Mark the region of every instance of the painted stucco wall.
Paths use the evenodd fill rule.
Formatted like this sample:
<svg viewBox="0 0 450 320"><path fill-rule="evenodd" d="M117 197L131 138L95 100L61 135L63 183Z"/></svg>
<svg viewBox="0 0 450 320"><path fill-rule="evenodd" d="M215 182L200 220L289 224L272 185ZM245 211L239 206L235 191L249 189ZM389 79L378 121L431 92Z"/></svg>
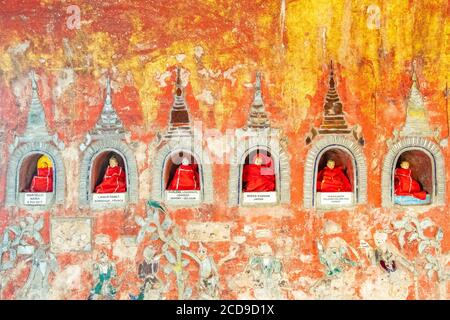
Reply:
<svg viewBox="0 0 450 320"><path fill-rule="evenodd" d="M147 216L147 201L152 199L160 139L167 129L178 67L192 125L203 134L196 146L208 155L212 184L207 186L213 200L196 207L166 206L167 213L182 236L190 241L186 249L197 253L200 241L217 265L218 297L226 299L251 298L303 299L320 298L350 298L447 299L450 249L449 194L450 187L448 97L447 83L450 67L450 7L447 0L404 1L400 0L291 1L287 0L248 1L123 1L119 2L42 0L21 2L1 1L0 70L0 234L11 233L7 229L29 216L43 225L37 229L58 267L46 276L48 287L36 290L51 299L86 299L95 285L94 266L103 251L118 271L112 283L117 290L115 298L126 299L138 293L142 283L137 273L145 246L152 245L158 253L164 250L164 240L145 236L141 242L135 240L141 229L139 217ZM324 100L329 86L330 60L334 61L334 78L347 123L365 140L363 146L350 137L360 150L367 174L366 197L363 202L347 209L320 210L305 207L305 170L310 150L325 137L320 135L307 144L312 129L321 127ZM279 141L289 165L290 182L288 201L275 206L243 207L229 204L230 166L242 138L234 133L246 126L254 95L255 73L262 73L261 91L266 112L272 128L280 129ZM405 124L409 97L413 82L413 68L426 112L424 117L432 133L425 139L436 145L443 159L438 170L445 192L441 203L419 207L383 206L383 168L384 162ZM16 136L25 136L32 92L30 70L34 72L49 134L56 134L65 147L59 151L64 165L64 200L43 211L34 211L7 204L8 169ZM133 155L137 170L137 200L125 207L100 210L80 205L80 172L85 152L80 147L96 123L104 105L107 77L111 80L112 104L127 133L121 140ZM0 272L2 299L29 298L32 264L25 253L18 255L13 267ZM185 287L193 287L191 298L203 297L198 281L201 276L199 264L187 256L190 263L183 268ZM168 299L180 297L174 272L166 276L162 269L171 259L163 254L159 276L167 287L163 296ZM377 245L392 253L397 264L396 272L387 272L373 259ZM1 263L10 259L11 251L4 252ZM327 274L326 263L335 267L332 275ZM380 245L374 240L387 235L387 240ZM277 271L263 271L265 263ZM60 144L50 141L56 150Z"/></svg>

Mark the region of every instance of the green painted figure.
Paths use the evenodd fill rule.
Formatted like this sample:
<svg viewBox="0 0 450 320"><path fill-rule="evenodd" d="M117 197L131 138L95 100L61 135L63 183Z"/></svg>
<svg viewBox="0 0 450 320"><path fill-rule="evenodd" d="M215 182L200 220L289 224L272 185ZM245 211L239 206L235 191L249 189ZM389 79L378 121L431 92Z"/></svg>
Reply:
<svg viewBox="0 0 450 320"><path fill-rule="evenodd" d="M328 247L324 248L323 244L319 240L317 244L319 255L320 262L325 266L325 272L327 276L331 277L339 274L344 271L346 266L354 267L358 264L356 262L348 258L348 251L349 253L348 245L342 241L336 241L341 239L336 238L328 243ZM355 254L357 257L356 253L352 250Z"/></svg>
<svg viewBox="0 0 450 320"><path fill-rule="evenodd" d="M92 289L88 298L90 300L111 300L115 299L116 292L116 288L112 285L111 280L117 276L115 264L109 261L107 256L105 252L101 252L99 260L94 266L93 277L94 275L95 283L94 288Z"/></svg>

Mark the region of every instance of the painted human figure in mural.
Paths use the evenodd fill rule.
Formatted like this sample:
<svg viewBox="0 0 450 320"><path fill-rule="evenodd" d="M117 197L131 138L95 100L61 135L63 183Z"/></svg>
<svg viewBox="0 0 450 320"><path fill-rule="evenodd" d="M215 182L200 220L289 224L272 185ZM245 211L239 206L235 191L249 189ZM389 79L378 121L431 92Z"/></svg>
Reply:
<svg viewBox="0 0 450 320"><path fill-rule="evenodd" d="M412 177L412 171L410 168L410 163L407 161L403 161L400 163L400 167L395 169L394 180L395 195L400 196L412 196L416 198L421 200L425 200L427 195L426 191L424 191L418 181L414 180Z"/></svg>
<svg viewBox="0 0 450 320"><path fill-rule="evenodd" d="M116 267L114 263L109 260L105 252L102 251L100 254L99 261L94 264L93 274L94 282L94 286L91 290L88 300L111 300L115 299L116 292L116 288L112 285L112 280L117 277Z"/></svg>
<svg viewBox="0 0 450 320"><path fill-rule="evenodd" d="M138 277L144 281L142 285L138 296L134 296L130 295L132 300L158 300L162 299L163 283L159 277L158 278L158 273L160 269L160 262L161 254L155 255L156 252L152 246L147 246L144 250L143 254L144 258L143 262L139 264L138 269Z"/></svg>
<svg viewBox="0 0 450 320"><path fill-rule="evenodd" d="M203 299L219 299L219 289L218 285L219 283L219 279L217 267L213 258L207 254L207 249L200 242L199 248L197 254L200 271L200 284L199 282L200 297Z"/></svg>
<svg viewBox="0 0 450 320"><path fill-rule="evenodd" d="M393 255L390 251L386 250L382 250L381 248L377 248L375 251L375 258L379 265L387 272L395 272L397 269L396 262Z"/></svg>
<svg viewBox="0 0 450 320"><path fill-rule="evenodd" d="M331 277L339 274L343 272L348 266L353 267L357 265L357 260L359 260L359 256L355 249L347 244L343 239L337 237L332 239L328 242L325 248L321 241L317 241L317 246L319 255L319 259L323 266L325 266L325 272L327 276ZM351 258L351 252L356 259L355 260Z"/></svg>
<svg viewBox="0 0 450 320"><path fill-rule="evenodd" d="M120 193L126 191L126 175L124 170L119 164L119 162L116 156L111 156L109 159L109 164L107 168L102 181L95 189L95 193Z"/></svg>
<svg viewBox="0 0 450 320"><path fill-rule="evenodd" d="M356 271L353 267L360 266L360 258L358 252L342 238L338 237L333 237L323 244L322 240L317 240L317 245L319 261L324 267L324 275L313 284L308 290L318 299L329 299L333 297L340 297L340 299L349 299L354 297L354 286L356 282Z"/></svg>
<svg viewBox="0 0 450 320"><path fill-rule="evenodd" d="M176 170L174 175L167 188L167 190L200 190L200 182L198 170L198 165L190 162L190 161L187 157L183 157L182 162Z"/></svg>
<svg viewBox="0 0 450 320"><path fill-rule="evenodd" d="M250 164L245 164L243 170L242 178L243 184L243 192L268 192L275 191L275 174L273 162L271 157L267 155L261 153L257 153L253 158Z"/></svg>
<svg viewBox="0 0 450 320"><path fill-rule="evenodd" d="M386 272L391 273L396 271L399 263L408 269L408 270L413 272L412 264L408 261L390 241L388 241L388 233L380 231L376 231L373 237L375 245L373 261L377 264Z"/></svg>
<svg viewBox="0 0 450 320"><path fill-rule="evenodd" d="M410 292L411 286L416 275L414 267L399 251L396 247L388 238L388 233L384 231L378 230L374 233L373 237L375 248L371 247L365 240L360 240L362 250L363 248L370 265L364 268L365 275L364 280L361 285L360 295L365 299L406 299Z"/></svg>
<svg viewBox="0 0 450 320"><path fill-rule="evenodd" d="M29 190L31 192L53 192L53 167L52 162L48 156L44 155L38 159L37 164L37 174L33 178Z"/></svg>
<svg viewBox="0 0 450 320"><path fill-rule="evenodd" d="M32 261L30 273L24 286L19 292L18 299L35 300L44 300L48 298L48 293L50 288L48 280L50 272L58 272L58 264L56 258L52 253L48 252L48 246L44 247L38 247L35 251L30 259Z"/></svg>
<svg viewBox="0 0 450 320"><path fill-rule="evenodd" d="M329 159L326 165L323 169L319 171L317 178L317 192L352 192L352 187L349 180L341 166L337 167L335 165L335 160Z"/></svg>
<svg viewBox="0 0 450 320"><path fill-rule="evenodd" d="M256 299L282 299L286 297L283 294L283 289L287 287L287 279L284 274L281 260L273 255L272 248L267 244L263 244L258 247L257 252L253 255L252 255L246 268L245 273L248 273L251 277L253 284L253 290Z"/></svg>

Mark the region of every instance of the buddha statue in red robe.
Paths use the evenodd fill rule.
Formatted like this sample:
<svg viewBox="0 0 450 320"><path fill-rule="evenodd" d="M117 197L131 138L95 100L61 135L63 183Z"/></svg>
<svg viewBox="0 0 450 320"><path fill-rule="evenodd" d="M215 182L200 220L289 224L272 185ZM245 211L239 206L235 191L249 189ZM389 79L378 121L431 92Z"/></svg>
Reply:
<svg viewBox="0 0 450 320"><path fill-rule="evenodd" d="M317 179L317 192L351 192L352 188L351 184L342 167L335 167L335 161L330 159L327 163L326 167L319 171Z"/></svg>
<svg viewBox="0 0 450 320"><path fill-rule="evenodd" d="M95 189L95 193L120 193L126 191L126 175L124 170L121 166L120 168L118 160L115 156L111 156L109 160L109 165L106 170L105 174L102 181Z"/></svg>
<svg viewBox="0 0 450 320"><path fill-rule="evenodd" d="M273 166L272 157L262 154L256 154L253 158L251 164L244 164L242 179L243 183L243 192L270 192L275 191L276 186L275 181L275 172Z"/></svg>
<svg viewBox="0 0 450 320"><path fill-rule="evenodd" d="M38 159L37 166L37 174L33 177L30 188L30 192L53 192L53 168L51 160L45 154Z"/></svg>
<svg viewBox="0 0 450 320"><path fill-rule="evenodd" d="M191 164L188 158L184 157L181 163L176 170L174 175L167 188L167 190L200 190L200 186L198 168L198 164Z"/></svg>
<svg viewBox="0 0 450 320"><path fill-rule="evenodd" d="M416 198L421 200L425 200L427 195L426 191L423 191L420 185L417 181L412 178L412 170L410 169L410 165L408 161L402 161L399 168L395 168L394 181L395 195L400 196L412 196Z"/></svg>

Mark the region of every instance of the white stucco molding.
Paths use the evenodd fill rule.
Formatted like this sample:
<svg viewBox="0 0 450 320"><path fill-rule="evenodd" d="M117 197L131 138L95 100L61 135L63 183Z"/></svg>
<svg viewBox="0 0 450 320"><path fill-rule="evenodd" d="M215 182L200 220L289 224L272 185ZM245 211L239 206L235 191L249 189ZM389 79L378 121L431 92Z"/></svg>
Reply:
<svg viewBox="0 0 450 320"><path fill-rule="evenodd" d="M433 176L433 185L432 204L440 205L444 205L445 201L445 165L443 156L439 146L428 138L422 137L408 137L404 138L401 138L390 147L384 159L382 170L382 183L381 187L382 201L382 207L391 207L394 205L393 198L393 184L394 182L393 175L398 159L402 153L406 151L417 150L424 152L431 160Z"/></svg>
<svg viewBox="0 0 450 320"><path fill-rule="evenodd" d="M308 153L304 166L304 190L303 188L304 197L303 204L305 208L313 208L315 204L316 177L318 169L318 163L324 152L334 148L340 149L348 153L353 159L355 175L354 179L355 185L353 191L355 195L355 204L362 204L367 202L367 168L364 154L362 149L356 140L351 140L345 136L341 135L323 135L317 140L313 141L312 146Z"/></svg>
<svg viewBox="0 0 450 320"><path fill-rule="evenodd" d="M138 199L138 172L136 160L133 152L126 143L118 139L102 139L94 142L87 147L83 155L80 170L79 195L79 202L80 206L89 206L92 193L91 178L91 171L93 162L98 155L103 152L113 151L116 152L124 158L125 168L127 179L127 197L128 203L136 203Z"/></svg>
<svg viewBox="0 0 450 320"><path fill-rule="evenodd" d="M271 129L249 133L240 129L236 131L235 151L231 159L230 167L229 184L228 201L230 206L239 206L242 192L241 178L243 166L246 158L249 153L255 150L260 149L266 150L270 153L274 160L276 176L276 190L278 194L278 199L277 203L286 204L290 204L290 168L289 157L282 146L278 137L280 132L275 129Z"/></svg>
<svg viewBox="0 0 450 320"><path fill-rule="evenodd" d="M201 198L200 202L196 201L191 202L183 202L183 206L198 206L202 203L206 203L209 204L213 202L213 183L211 162L208 155L204 150L202 145L202 141L189 137L180 137L164 140L156 149L156 154L153 161L153 171L152 196L154 200L165 202L165 192L164 169L167 161L172 154L182 151L192 154L198 163L201 188ZM176 205L176 203L170 203L170 205Z"/></svg>
<svg viewBox="0 0 450 320"><path fill-rule="evenodd" d="M50 142L29 142L19 146L13 150L9 160L7 175L6 196L6 206L12 206L19 205L31 210L36 209L47 210L54 204L61 204L64 202L65 194L65 173L64 164L59 149ZM37 153L47 155L52 160L54 173L54 201L44 206L32 207L23 205L18 202L19 198L19 184L20 170L24 159L28 156Z"/></svg>

